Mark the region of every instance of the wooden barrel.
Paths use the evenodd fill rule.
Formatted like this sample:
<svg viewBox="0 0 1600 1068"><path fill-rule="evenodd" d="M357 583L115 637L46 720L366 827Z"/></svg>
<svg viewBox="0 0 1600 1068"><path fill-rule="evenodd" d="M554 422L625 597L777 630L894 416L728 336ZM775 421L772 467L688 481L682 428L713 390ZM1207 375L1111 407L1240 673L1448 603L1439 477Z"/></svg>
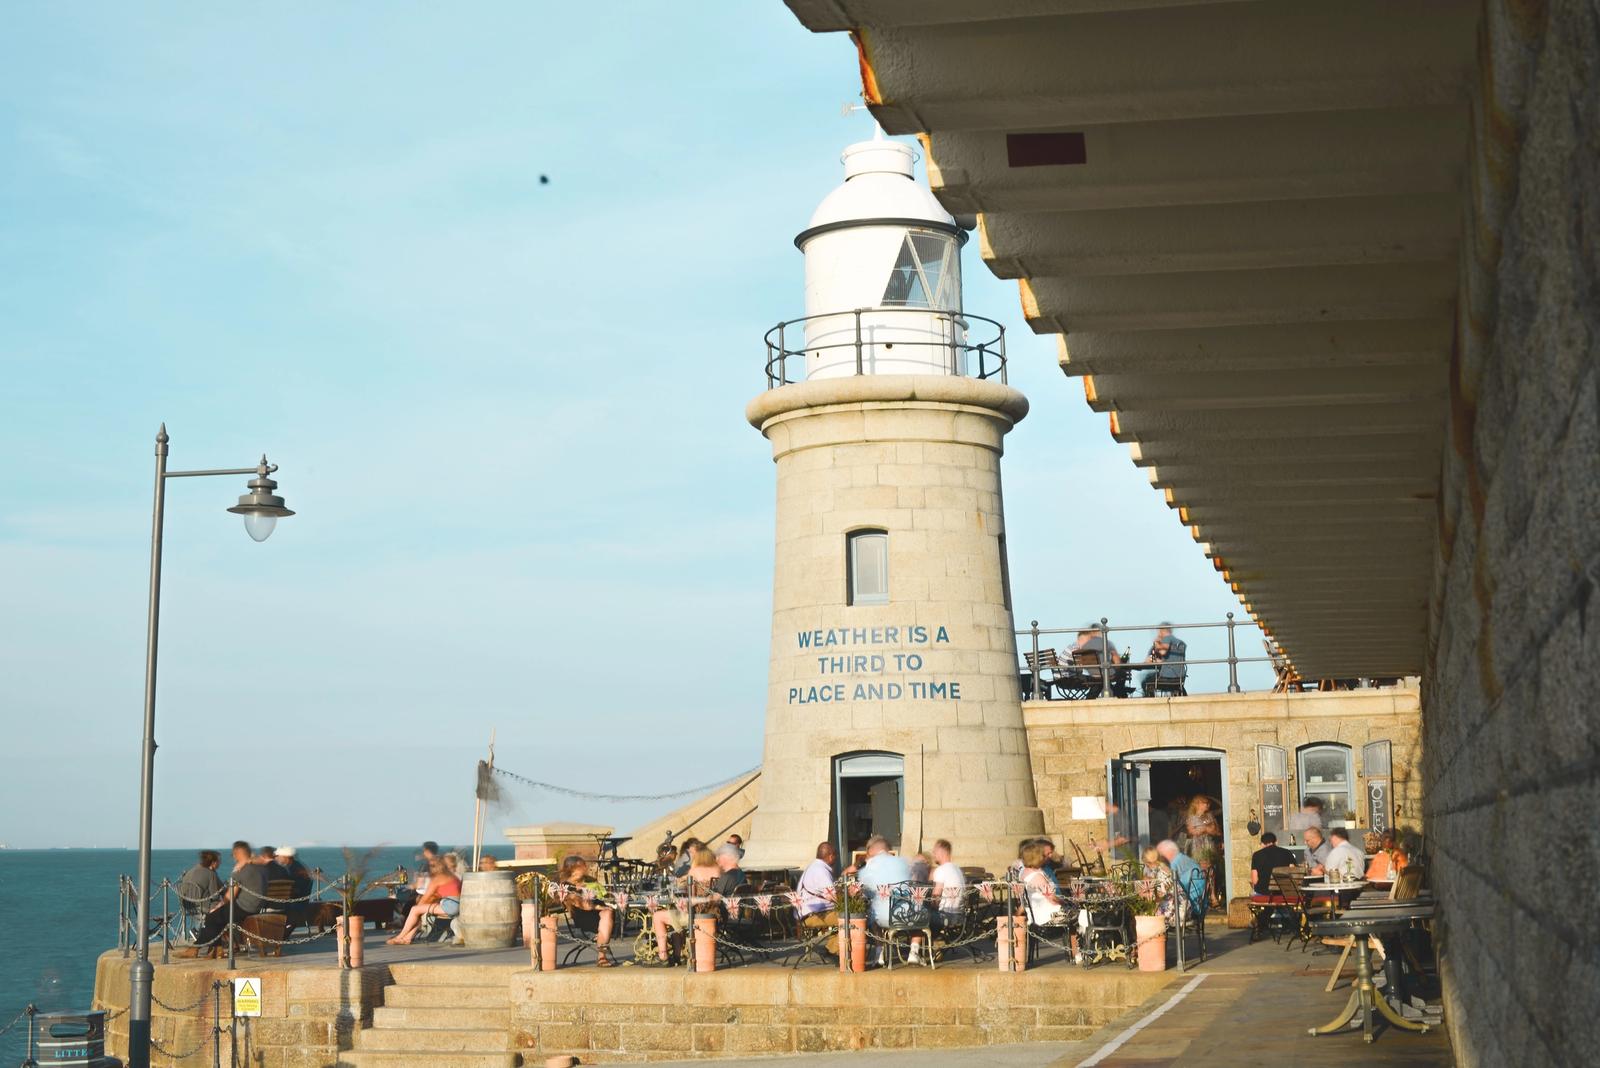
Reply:
<svg viewBox="0 0 1600 1068"><path fill-rule="evenodd" d="M521 920L513 873L509 871L470 872L463 877L459 917L454 921L460 944L476 948L507 948L515 945L520 937Z"/></svg>

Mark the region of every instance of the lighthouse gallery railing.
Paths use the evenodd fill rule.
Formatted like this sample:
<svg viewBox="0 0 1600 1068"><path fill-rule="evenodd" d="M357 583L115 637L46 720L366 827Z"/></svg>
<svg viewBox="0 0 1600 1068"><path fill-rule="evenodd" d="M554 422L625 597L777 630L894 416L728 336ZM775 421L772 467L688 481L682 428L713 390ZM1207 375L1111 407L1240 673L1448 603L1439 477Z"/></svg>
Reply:
<svg viewBox="0 0 1600 1068"><path fill-rule="evenodd" d="M852 350L856 375L868 375L867 364L877 350L899 347L941 350L949 375L964 375L968 357L975 359L976 373L969 376L984 379L998 377L1003 384L1007 381L1004 325L994 320L973 314L918 307L878 308L822 313L778 323L763 336L767 349L766 371L769 389L804 380L805 357L833 350ZM880 316L914 315L925 321L930 318L951 324L947 337L907 338L898 334L891 342L879 341L863 330L863 316L869 316L875 324ZM840 340L808 345L804 340L806 323L853 318L853 329ZM799 360L800 377L790 377L790 359ZM976 327L981 331L982 340L975 341L966 335Z"/></svg>

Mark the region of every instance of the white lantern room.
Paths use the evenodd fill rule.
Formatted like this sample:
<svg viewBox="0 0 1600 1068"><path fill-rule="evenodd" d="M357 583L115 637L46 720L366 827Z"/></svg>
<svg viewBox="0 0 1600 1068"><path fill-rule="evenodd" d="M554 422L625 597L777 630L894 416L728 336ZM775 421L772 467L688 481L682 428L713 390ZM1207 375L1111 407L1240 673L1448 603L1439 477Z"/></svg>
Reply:
<svg viewBox="0 0 1600 1068"><path fill-rule="evenodd" d="M966 375L967 349L962 308L960 252L967 235L927 189L913 178L917 153L908 145L883 139L880 130L877 139L850 145L842 153L846 179L824 199L795 243L805 256L804 366L806 379L857 375ZM786 347L799 348L798 338Z"/></svg>

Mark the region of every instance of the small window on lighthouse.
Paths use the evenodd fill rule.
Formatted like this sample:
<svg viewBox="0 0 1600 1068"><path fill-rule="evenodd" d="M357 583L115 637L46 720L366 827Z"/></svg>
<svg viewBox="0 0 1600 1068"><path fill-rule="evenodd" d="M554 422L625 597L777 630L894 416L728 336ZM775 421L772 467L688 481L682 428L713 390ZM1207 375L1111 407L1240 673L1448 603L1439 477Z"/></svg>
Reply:
<svg viewBox="0 0 1600 1068"><path fill-rule="evenodd" d="M862 530L848 534L847 547L848 583L849 605L882 605L888 603L888 576L887 532L880 530Z"/></svg>
<svg viewBox="0 0 1600 1068"><path fill-rule="evenodd" d="M904 239L882 297L882 305L889 306L931 307L954 310L958 307L955 296L959 291L959 266L956 242L947 235L925 231L910 231Z"/></svg>

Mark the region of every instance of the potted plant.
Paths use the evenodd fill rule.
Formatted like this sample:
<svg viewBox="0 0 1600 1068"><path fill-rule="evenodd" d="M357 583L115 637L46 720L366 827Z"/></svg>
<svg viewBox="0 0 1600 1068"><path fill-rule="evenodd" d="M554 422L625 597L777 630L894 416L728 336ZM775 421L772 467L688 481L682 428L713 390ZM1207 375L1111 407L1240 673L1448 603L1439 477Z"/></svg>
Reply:
<svg viewBox="0 0 1600 1068"><path fill-rule="evenodd" d="M371 876L373 861L383 847L378 846L361 853L349 846L342 849L345 872L336 882L343 911L336 927L339 964L341 968L360 968L364 962L364 919L358 912L358 901L380 880Z"/></svg>
<svg viewBox="0 0 1600 1068"><path fill-rule="evenodd" d="M1134 919L1135 950L1140 971L1163 971L1166 966L1165 918L1159 912L1159 903L1152 894L1135 893L1128 899L1128 908Z"/></svg>

